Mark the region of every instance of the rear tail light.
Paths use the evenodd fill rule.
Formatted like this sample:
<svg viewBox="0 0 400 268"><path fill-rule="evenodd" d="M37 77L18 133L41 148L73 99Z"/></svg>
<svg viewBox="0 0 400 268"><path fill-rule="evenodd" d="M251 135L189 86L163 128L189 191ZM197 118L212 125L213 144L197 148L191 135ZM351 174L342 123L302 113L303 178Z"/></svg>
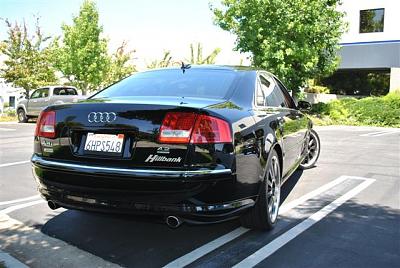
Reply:
<svg viewBox="0 0 400 268"><path fill-rule="evenodd" d="M190 143L196 144L213 143L232 143L231 130L229 125L226 121L211 116L203 115L198 115L191 138Z"/></svg>
<svg viewBox="0 0 400 268"><path fill-rule="evenodd" d="M56 120L55 119L56 115L55 111L42 111L37 121L36 129L35 132L35 136L50 138L54 138L56 137L55 128L55 124Z"/></svg>
<svg viewBox="0 0 400 268"><path fill-rule="evenodd" d="M196 144L219 143L231 143L232 141L231 130L229 124L224 120L210 116L204 115L197 115L193 113L175 112L169 112L165 117L160 128L159 143L189 143Z"/></svg>
<svg viewBox="0 0 400 268"><path fill-rule="evenodd" d="M160 129L159 142L164 143L188 143L190 140L190 136L195 122L196 116L194 113L189 113L171 112L167 113L163 121Z"/></svg>

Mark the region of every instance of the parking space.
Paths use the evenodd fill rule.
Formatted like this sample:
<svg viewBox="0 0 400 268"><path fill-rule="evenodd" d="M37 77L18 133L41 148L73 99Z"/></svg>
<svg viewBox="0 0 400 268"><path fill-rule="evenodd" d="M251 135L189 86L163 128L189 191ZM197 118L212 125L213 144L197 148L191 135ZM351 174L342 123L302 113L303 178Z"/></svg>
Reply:
<svg viewBox="0 0 400 268"><path fill-rule="evenodd" d="M304 171L296 171L283 188L283 197L279 222L271 232L252 231L241 227L236 220L218 224L195 226L185 224L177 229L169 229L160 218L102 214L60 209L52 211L38 198L28 161L32 150L33 124L1 124L0 129L0 249L33 267L63 267L103 267L117 265L125 267L232 267L249 267L254 266L267 267L396 267L400 265L400 243L400 206L399 202L400 184L400 130L366 127L349 127L337 126L316 128L320 136L322 146L321 155L316 168Z"/></svg>

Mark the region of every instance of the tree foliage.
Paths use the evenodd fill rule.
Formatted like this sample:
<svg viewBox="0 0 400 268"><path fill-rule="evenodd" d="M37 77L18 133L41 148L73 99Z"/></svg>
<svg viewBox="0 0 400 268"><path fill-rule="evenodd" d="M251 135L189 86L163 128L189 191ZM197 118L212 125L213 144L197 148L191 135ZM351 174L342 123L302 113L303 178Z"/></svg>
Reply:
<svg viewBox="0 0 400 268"><path fill-rule="evenodd" d="M205 64L214 64L215 62L216 57L217 57L221 50L220 48L215 48L209 55L204 58L203 55L203 48L200 42L196 44L190 44L190 59L185 60L192 64L200 64L198 65Z"/></svg>
<svg viewBox="0 0 400 268"><path fill-rule="evenodd" d="M342 21L343 14L335 9L341 0L222 0L222 8L212 8L215 16L215 22L223 29L237 35L236 49L242 52L251 52L253 65L271 71L284 81L290 89L297 90L309 79L328 75L336 69L338 61L337 57L338 43L346 25Z"/></svg>
<svg viewBox="0 0 400 268"><path fill-rule="evenodd" d="M39 23L39 18L36 18L35 31L32 35L29 32L25 23L20 24L16 23L12 24L8 20L4 20L8 29L8 38L2 42L0 46L0 52L6 56L2 67L0 70L0 76L4 78L6 82L11 83L15 86L25 88L27 95L31 89L35 89L44 85L53 84L57 82L54 69L51 62L50 51L46 45L46 43L49 39L49 37L43 35Z"/></svg>
<svg viewBox="0 0 400 268"><path fill-rule="evenodd" d="M110 60L107 53L107 39L101 37L103 29L99 24L99 15L95 3L89 0L85 0L80 8L79 15L73 17L73 25L62 24L63 36L61 46L55 49L57 61L57 66L59 69L72 84L81 89L84 95L88 91L96 90L100 87L107 76L107 71L109 70Z"/></svg>
<svg viewBox="0 0 400 268"><path fill-rule="evenodd" d="M127 43L128 42L124 41L111 56L109 60L110 62L103 84L105 86L112 84L128 76L134 72L136 72L136 67L131 62L131 55L136 51L132 51L127 50Z"/></svg>
<svg viewBox="0 0 400 268"><path fill-rule="evenodd" d="M172 59L171 52L167 50L165 50L163 54L163 55L162 59L158 60L154 60L149 64L147 66L148 69L163 68L168 67L174 65L174 61Z"/></svg>
<svg viewBox="0 0 400 268"><path fill-rule="evenodd" d="M203 48L200 42L195 44L190 44L189 49L190 47L190 57L185 59L183 63L198 64L198 65L205 64L215 64L215 60L221 50L220 48L216 48L209 54L205 57L203 57ZM155 60L147 65L147 69L162 68L173 66L179 66L182 64L182 60L174 60L169 50L165 50L163 56L160 60Z"/></svg>

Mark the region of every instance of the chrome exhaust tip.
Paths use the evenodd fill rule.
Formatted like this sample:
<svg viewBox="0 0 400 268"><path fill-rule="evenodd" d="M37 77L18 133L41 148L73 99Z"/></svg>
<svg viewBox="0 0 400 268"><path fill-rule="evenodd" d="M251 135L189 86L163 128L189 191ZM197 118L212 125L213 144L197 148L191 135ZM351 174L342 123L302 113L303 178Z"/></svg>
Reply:
<svg viewBox="0 0 400 268"><path fill-rule="evenodd" d="M60 207L57 203L52 200L49 200L47 203L49 208L53 210L55 210L59 208Z"/></svg>
<svg viewBox="0 0 400 268"><path fill-rule="evenodd" d="M166 223L169 227L173 229L177 228L183 223L181 219L175 216L169 216L167 217L166 218Z"/></svg>

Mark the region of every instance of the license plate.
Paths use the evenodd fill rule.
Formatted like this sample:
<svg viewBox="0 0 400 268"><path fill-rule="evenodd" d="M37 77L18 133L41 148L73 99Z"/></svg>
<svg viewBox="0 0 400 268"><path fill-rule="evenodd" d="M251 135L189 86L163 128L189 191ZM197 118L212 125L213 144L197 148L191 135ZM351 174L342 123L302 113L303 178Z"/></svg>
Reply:
<svg viewBox="0 0 400 268"><path fill-rule="evenodd" d="M94 152L117 153L121 153L122 151L123 144L124 138L124 134L102 134L88 133L85 144L85 151Z"/></svg>

